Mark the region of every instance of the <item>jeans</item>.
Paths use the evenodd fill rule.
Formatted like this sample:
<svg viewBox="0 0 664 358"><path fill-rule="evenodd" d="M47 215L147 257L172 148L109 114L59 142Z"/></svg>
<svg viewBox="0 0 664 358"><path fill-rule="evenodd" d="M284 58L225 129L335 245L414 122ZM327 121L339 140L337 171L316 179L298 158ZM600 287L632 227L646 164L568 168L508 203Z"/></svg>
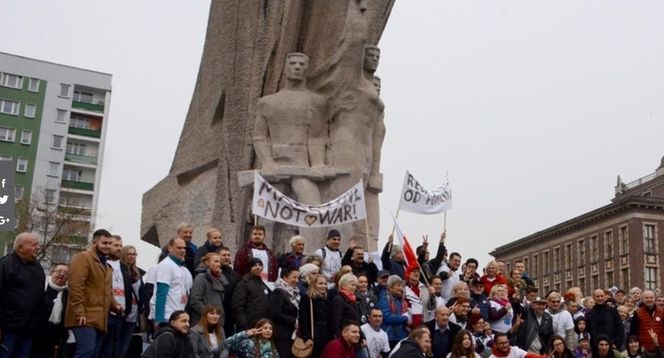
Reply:
<svg viewBox="0 0 664 358"><path fill-rule="evenodd" d="M118 343L123 326L124 318L120 316L114 315L109 315L108 320L107 328L107 332L101 343L101 347L99 351L99 358L106 358L121 357L123 356L118 354Z"/></svg>
<svg viewBox="0 0 664 358"><path fill-rule="evenodd" d="M2 339L0 349L0 358L26 358L29 356L32 344L32 337L19 335L10 331L6 331L2 330Z"/></svg>
<svg viewBox="0 0 664 358"><path fill-rule="evenodd" d="M74 358L96 358L100 350L104 334L100 331L92 327L82 326L72 328L76 341L76 350Z"/></svg>
<svg viewBox="0 0 664 358"><path fill-rule="evenodd" d="M121 329L118 337L116 342L115 357L126 357L128 349L136 327L136 322L131 322L123 321L121 325Z"/></svg>

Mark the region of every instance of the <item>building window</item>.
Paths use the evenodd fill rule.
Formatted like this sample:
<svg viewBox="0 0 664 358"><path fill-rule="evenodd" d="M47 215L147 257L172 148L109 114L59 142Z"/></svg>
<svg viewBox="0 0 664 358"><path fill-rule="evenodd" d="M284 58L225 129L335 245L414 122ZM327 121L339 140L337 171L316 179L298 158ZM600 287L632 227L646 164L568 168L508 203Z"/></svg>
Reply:
<svg viewBox="0 0 664 358"><path fill-rule="evenodd" d="M55 135L53 135L52 148L55 149L62 149L63 136Z"/></svg>
<svg viewBox="0 0 664 358"><path fill-rule="evenodd" d="M609 271L607 272L606 273L606 282L605 286L610 287L610 286L614 286L615 284L613 271Z"/></svg>
<svg viewBox="0 0 664 358"><path fill-rule="evenodd" d="M524 257L523 259L524 267L526 271L527 272L531 272L530 270L529 263L529 259L528 257Z"/></svg>
<svg viewBox="0 0 664 358"><path fill-rule="evenodd" d="M644 274L644 285L645 289L656 290L657 288L657 268L653 267L645 267Z"/></svg>
<svg viewBox="0 0 664 358"><path fill-rule="evenodd" d="M10 161L12 160L12 156L4 155L0 155L0 161Z"/></svg>
<svg viewBox="0 0 664 358"><path fill-rule="evenodd" d="M66 152L69 154L85 156L87 152L86 149L87 148L86 144L76 143L78 142L75 142L71 143L67 143L67 147Z"/></svg>
<svg viewBox="0 0 664 358"><path fill-rule="evenodd" d="M555 247L553 250L553 270L554 272L558 272L560 269L560 247Z"/></svg>
<svg viewBox="0 0 664 358"><path fill-rule="evenodd" d="M56 190L50 189L46 189L45 198L46 203L49 204L54 204L55 202L55 198Z"/></svg>
<svg viewBox="0 0 664 358"><path fill-rule="evenodd" d="M594 235L590 237L590 242L591 258L590 256L591 263L593 262L597 262L598 260L598 239L597 235Z"/></svg>
<svg viewBox="0 0 664 358"><path fill-rule="evenodd" d="M591 279L591 288L590 292L594 291L596 289L600 288L599 281L599 276L597 275L593 275Z"/></svg>
<svg viewBox="0 0 664 358"><path fill-rule="evenodd" d="M581 239L577 241L577 263L580 267L585 265L585 250L584 239Z"/></svg>
<svg viewBox="0 0 664 358"><path fill-rule="evenodd" d="M90 122L89 118L79 116L75 115L72 115L71 118L70 123L70 127L77 128L86 129L90 129Z"/></svg>
<svg viewBox="0 0 664 358"><path fill-rule="evenodd" d="M570 268L572 265L571 261L572 259L572 243L570 242L565 244L564 253L564 264L566 269Z"/></svg>
<svg viewBox="0 0 664 358"><path fill-rule="evenodd" d="M0 85L7 87L15 88L18 89L22 89L23 83L23 77L21 76L16 75L7 73L1 73L0 78Z"/></svg>
<svg viewBox="0 0 664 358"><path fill-rule="evenodd" d="M59 123L66 123L66 118L67 110L61 109L57 109L56 118L56 120L55 121Z"/></svg>
<svg viewBox="0 0 664 358"><path fill-rule="evenodd" d="M579 278L578 283L579 281L578 286L581 288L582 292L588 292L585 286L586 286L585 278Z"/></svg>
<svg viewBox="0 0 664 358"><path fill-rule="evenodd" d="M30 78L28 84L28 91L34 92L38 92L39 90L39 88L40 80L36 78Z"/></svg>
<svg viewBox="0 0 664 358"><path fill-rule="evenodd" d="M605 259L611 259L613 256L613 232L611 229L610 231L606 231L604 234L604 246L605 250L604 251L604 255Z"/></svg>
<svg viewBox="0 0 664 358"><path fill-rule="evenodd" d="M626 290L630 288L629 269L630 268L624 268L622 269L621 270L621 286Z"/></svg>
<svg viewBox="0 0 664 358"><path fill-rule="evenodd" d="M28 118L35 118L36 112L36 105L34 104L26 104L24 108L24 116Z"/></svg>
<svg viewBox="0 0 664 358"><path fill-rule="evenodd" d="M74 92L73 99L75 101L87 103L93 103L93 95L92 93L84 92L79 90L75 90Z"/></svg>
<svg viewBox="0 0 664 358"><path fill-rule="evenodd" d="M60 168L60 163L54 162L49 162L48 172L47 174L48 176L57 177L59 176Z"/></svg>
<svg viewBox="0 0 664 358"><path fill-rule="evenodd" d="M5 100L0 100L0 113L8 114L13 115L18 115L19 113L20 103L15 101Z"/></svg>
<svg viewBox="0 0 664 358"><path fill-rule="evenodd" d="M74 170L65 168L63 171L63 178L64 180L73 181L80 181L80 178L82 174L81 171Z"/></svg>
<svg viewBox="0 0 664 358"><path fill-rule="evenodd" d="M550 267L550 258L549 251L547 250L543 252L543 259L542 268L544 273L549 273Z"/></svg>
<svg viewBox="0 0 664 358"><path fill-rule="evenodd" d="M17 162L16 171L24 173L27 172L28 168L28 159L19 157L18 159L17 157Z"/></svg>
<svg viewBox="0 0 664 358"><path fill-rule="evenodd" d="M13 142L15 141L16 129L12 128L0 127L0 141Z"/></svg>
<svg viewBox="0 0 664 358"><path fill-rule="evenodd" d="M656 253L655 240L655 225L651 224L646 224L643 226L644 248L644 252L647 254L652 254Z"/></svg>
<svg viewBox="0 0 664 358"><path fill-rule="evenodd" d="M619 235L620 251L620 255L625 255L629 254L629 242L628 227L626 226L621 226L619 229Z"/></svg>
<svg viewBox="0 0 664 358"><path fill-rule="evenodd" d="M534 254L533 257L533 275L534 277L538 277L539 275L539 256L538 254Z"/></svg>
<svg viewBox="0 0 664 358"><path fill-rule="evenodd" d="M32 136L32 131L28 130L22 130L21 135L20 143L23 144L29 145L31 144Z"/></svg>
<svg viewBox="0 0 664 358"><path fill-rule="evenodd" d="M70 85L68 84L60 84L60 91L59 96L62 97L68 98L69 97Z"/></svg>
<svg viewBox="0 0 664 358"><path fill-rule="evenodd" d="M15 185L15 201L17 201L23 199L24 191L24 187L21 185Z"/></svg>

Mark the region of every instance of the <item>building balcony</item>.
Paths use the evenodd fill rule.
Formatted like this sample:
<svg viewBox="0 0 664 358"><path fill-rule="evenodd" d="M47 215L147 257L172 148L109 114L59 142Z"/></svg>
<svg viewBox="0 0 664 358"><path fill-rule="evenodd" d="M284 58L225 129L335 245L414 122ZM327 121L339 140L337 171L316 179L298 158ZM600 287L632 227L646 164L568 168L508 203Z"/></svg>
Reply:
<svg viewBox="0 0 664 358"><path fill-rule="evenodd" d="M65 160L68 161L72 162L88 164L95 165L97 164L97 157L91 156L81 155L70 153L65 153Z"/></svg>
<svg viewBox="0 0 664 358"><path fill-rule="evenodd" d="M74 100L73 102L72 100L72 108L77 108L82 109L88 111L103 113L104 111L104 105L102 104L96 104Z"/></svg>
<svg viewBox="0 0 664 358"><path fill-rule="evenodd" d="M89 129L83 128L69 127L68 132L70 134L78 135L96 138L100 138L101 136L101 131L99 130Z"/></svg>
<svg viewBox="0 0 664 358"><path fill-rule="evenodd" d="M81 190L93 191L94 189L94 183L90 182L81 181L67 180L62 180L62 187Z"/></svg>

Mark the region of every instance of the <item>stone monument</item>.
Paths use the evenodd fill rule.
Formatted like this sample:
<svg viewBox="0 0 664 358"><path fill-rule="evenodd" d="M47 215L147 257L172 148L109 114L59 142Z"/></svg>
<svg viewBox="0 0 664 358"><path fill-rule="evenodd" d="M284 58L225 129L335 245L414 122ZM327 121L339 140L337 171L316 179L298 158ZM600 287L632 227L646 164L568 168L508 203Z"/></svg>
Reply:
<svg viewBox="0 0 664 358"><path fill-rule="evenodd" d="M196 86L169 174L144 194L141 233L142 240L161 246L175 234L177 223L188 220L194 227L194 242L203 243L206 229L214 226L223 229L224 244L234 249L244 243L253 220L250 210L251 188L240 188L238 173L253 169L284 174L295 168L308 168L311 175L282 175L286 180L277 183L302 201L325 201L344 191L343 186L364 179L367 189L368 206L374 205L369 231L375 241L377 229L377 194L383 186L378 167L384 127L382 121L383 106L375 86L371 66L365 65L364 46L377 44L395 0L350 0L344 1L310 0L240 1L216 0L211 3L207 34ZM308 134L289 142L270 128L270 118L284 109L274 105L278 98L288 101L288 91L303 91L308 113L296 103L294 111L299 112L287 125L296 131L308 127ZM295 232L291 227L276 228L268 234L267 244L279 251L285 251L287 238ZM308 55L288 56L298 62L284 67L288 54L296 52ZM366 235L362 226L348 230L351 235ZM308 90L302 75L308 66L310 74ZM321 246L308 240L307 249L313 250ZM343 123L351 123L357 127L350 133ZM322 126L325 137L316 133ZM369 248L375 248L375 242L369 241ZM351 149L364 150L359 154ZM347 137L352 134L356 142Z"/></svg>

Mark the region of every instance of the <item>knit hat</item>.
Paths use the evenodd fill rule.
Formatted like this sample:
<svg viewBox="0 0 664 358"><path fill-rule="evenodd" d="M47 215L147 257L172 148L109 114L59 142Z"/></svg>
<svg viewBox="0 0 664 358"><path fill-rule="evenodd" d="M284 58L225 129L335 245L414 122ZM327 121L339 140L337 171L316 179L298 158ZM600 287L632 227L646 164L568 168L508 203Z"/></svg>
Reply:
<svg viewBox="0 0 664 358"><path fill-rule="evenodd" d="M335 237L341 237L341 235L339 231L335 229L329 230L327 238L328 240Z"/></svg>
<svg viewBox="0 0 664 358"><path fill-rule="evenodd" d="M249 260L248 267L251 268L257 265L264 266L262 260L258 258L252 258Z"/></svg>

